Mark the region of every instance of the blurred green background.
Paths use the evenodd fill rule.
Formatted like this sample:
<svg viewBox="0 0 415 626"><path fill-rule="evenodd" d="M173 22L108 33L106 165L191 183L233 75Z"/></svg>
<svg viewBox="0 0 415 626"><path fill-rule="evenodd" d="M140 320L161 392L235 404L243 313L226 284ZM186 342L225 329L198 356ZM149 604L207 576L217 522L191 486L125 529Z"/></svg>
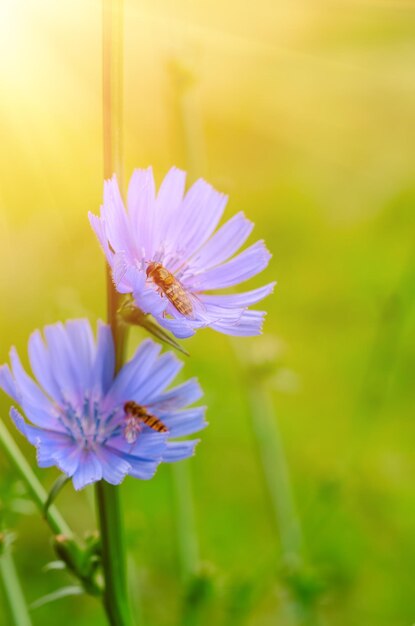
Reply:
<svg viewBox="0 0 415 626"><path fill-rule="evenodd" d="M143 625L288 626L305 624L339 626L411 626L415 621L414 571L415 567L415 384L415 192L413 155L415 142L415 4L409 0L259 0L255 3L128 0L125 4L124 156L126 178L134 167L153 165L158 183L172 164L188 169L191 181L200 176L231 195L225 218L242 209L257 223L253 238L264 238L274 256L268 270L249 287L278 279L277 291L264 303L268 313L264 337L232 341L207 329L185 343L191 354L183 376L198 375L205 391L209 424L194 459L180 470L164 465L150 483L127 479L122 488L134 601ZM88 209L97 212L102 196L101 6L99 1L3 0L0 5L0 361L5 361L12 342L24 356L30 331L47 323L83 315L94 321L105 316L104 260L86 219ZM0 454L0 489L3 523L17 533L13 553L28 603L72 581L66 573L41 571L54 557L47 526L31 508L10 465ZM95 599L77 595L32 611L33 625L105 625L102 609ZM73 527L81 533L95 528L93 491L76 493L68 485L58 502ZM58 474L54 469L37 471L45 487L51 485ZM0 625L11 625L4 596L0 594ZM12 431L33 466L35 451ZM0 412L8 425L8 398L0 397ZM194 528L180 500L181 494L194 514ZM131 350L141 336L133 332Z"/></svg>

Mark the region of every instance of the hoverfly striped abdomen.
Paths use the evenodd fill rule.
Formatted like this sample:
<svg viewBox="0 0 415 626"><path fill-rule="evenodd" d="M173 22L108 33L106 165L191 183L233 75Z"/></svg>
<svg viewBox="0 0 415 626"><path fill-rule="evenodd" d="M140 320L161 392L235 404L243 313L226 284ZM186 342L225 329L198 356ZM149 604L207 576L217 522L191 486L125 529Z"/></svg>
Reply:
<svg viewBox="0 0 415 626"><path fill-rule="evenodd" d="M135 442L143 424L145 424L156 432L163 433L167 432L168 430L162 420L148 412L146 408L133 401L127 401L124 405L125 418L124 435L128 443L133 443Z"/></svg>

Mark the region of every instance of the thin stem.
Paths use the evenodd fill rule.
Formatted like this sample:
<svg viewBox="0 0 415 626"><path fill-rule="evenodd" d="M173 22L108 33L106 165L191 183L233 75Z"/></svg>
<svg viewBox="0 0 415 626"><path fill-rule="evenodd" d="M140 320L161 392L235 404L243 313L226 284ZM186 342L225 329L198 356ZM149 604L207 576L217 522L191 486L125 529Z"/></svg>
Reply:
<svg viewBox="0 0 415 626"><path fill-rule="evenodd" d="M191 478L188 465L183 461L179 463L173 464L171 469L173 478L175 501L175 513L179 550L179 555L181 563L182 578L186 583L195 574L199 563L199 554L198 537L197 537L191 486Z"/></svg>
<svg viewBox="0 0 415 626"><path fill-rule="evenodd" d="M251 414L252 424L265 477L268 491L279 533L283 558L288 563L294 561L298 563L302 562L302 536L299 518L294 502L289 471L271 397L269 392L264 383L252 382L248 386L252 410Z"/></svg>
<svg viewBox="0 0 415 626"><path fill-rule="evenodd" d="M127 626L132 623L127 594L125 555L125 549L122 528L122 519L119 495L119 488L104 481L99 481L96 485L96 495L102 542L102 558L105 581L104 604L111 626Z"/></svg>
<svg viewBox="0 0 415 626"><path fill-rule="evenodd" d="M286 604L287 613L295 623L311 626L315 626L319 623L319 619L315 603L315 596L308 597L301 592L301 581L305 573L304 552L304 544L300 518L297 511L293 494L289 469L270 391L260 373L253 371L247 371L246 384L249 396L251 408L251 419L259 456L262 467L280 541L282 557L287 584L292 594L292 601Z"/></svg>
<svg viewBox="0 0 415 626"><path fill-rule="evenodd" d="M16 626L31 626L32 623L30 618L13 559L10 548L5 548L3 553L0 557L0 572L2 579L11 614L13 621Z"/></svg>
<svg viewBox="0 0 415 626"><path fill-rule="evenodd" d="M103 0L103 132L104 176L107 180L116 171L121 189L122 187L122 76L123 24L123 0ZM131 626L132 620L127 591L125 551L119 488L102 480L97 483L95 489L102 547L102 558L105 587L103 599L108 618L111 626ZM127 328L118 317L119 297L114 288L109 271L107 269L107 309L108 321L112 330L116 356L116 371L120 369L124 361Z"/></svg>
<svg viewBox="0 0 415 626"><path fill-rule="evenodd" d="M47 493L39 481L2 421L0 421L0 444L9 460L18 472L26 487L30 496L44 516L52 531L56 535L63 535L68 538L72 537L73 533L57 509L54 505L50 506L45 515L45 507L48 497Z"/></svg>

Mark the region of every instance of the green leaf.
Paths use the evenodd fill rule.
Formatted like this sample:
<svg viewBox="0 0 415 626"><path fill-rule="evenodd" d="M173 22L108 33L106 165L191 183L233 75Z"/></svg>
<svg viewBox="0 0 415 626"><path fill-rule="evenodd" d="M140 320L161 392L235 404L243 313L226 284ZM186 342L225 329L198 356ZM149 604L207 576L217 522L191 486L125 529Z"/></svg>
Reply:
<svg viewBox="0 0 415 626"><path fill-rule="evenodd" d="M59 589L38 599L29 606L29 610L33 610L45 605L63 598L71 596L80 595L84 593L83 588L79 586L68 586Z"/></svg>
<svg viewBox="0 0 415 626"><path fill-rule="evenodd" d="M178 343L174 340L172 336L155 322L150 316L145 314L139 309L129 302L127 302L120 308L118 313L123 321L129 324L142 327L159 340L169 345L183 354L187 356L191 355Z"/></svg>
<svg viewBox="0 0 415 626"><path fill-rule="evenodd" d="M66 568L66 564L64 561L60 560L56 560L50 562L45 565L42 569L43 572L47 572L57 570L63 570Z"/></svg>

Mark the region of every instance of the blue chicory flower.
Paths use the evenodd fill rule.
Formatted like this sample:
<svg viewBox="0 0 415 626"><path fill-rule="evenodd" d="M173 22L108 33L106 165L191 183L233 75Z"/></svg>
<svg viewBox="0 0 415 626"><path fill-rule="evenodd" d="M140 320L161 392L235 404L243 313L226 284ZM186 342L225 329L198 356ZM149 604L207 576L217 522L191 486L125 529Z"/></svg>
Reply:
<svg viewBox="0 0 415 626"><path fill-rule="evenodd" d="M114 376L114 347L110 327L99 322L96 343L89 323L85 318L47 326L44 330L45 342L38 330L29 339L29 359L36 381L26 373L14 348L10 352L11 370L7 364L0 367L0 387L21 407L29 422L13 407L10 413L17 428L37 449L37 459L40 467L56 466L73 480L75 489L80 489L89 484L103 479L112 484L119 484L127 474L142 479L152 478L160 462L178 461L192 456L197 440L170 441L170 437L179 437L195 433L205 426L205 407L185 408L199 399L202 393L197 381L192 379L170 390L166 390L183 365L172 353L159 354L161 347L149 339L142 343L131 360Z"/></svg>
<svg viewBox="0 0 415 626"><path fill-rule="evenodd" d="M104 200L100 216L89 214L90 221L110 265L115 285L119 293L132 293L138 309L153 315L160 324L180 338L191 336L200 327L208 326L220 332L231 335L260 335L265 312L248 309L273 291L274 283L244 293L220 295L209 293L235 286L261 272L267 265L271 256L261 240L234 256L250 235L254 225L240 212L215 231L226 206L227 196L218 192L201 178L184 194L186 173L174 167L169 171L156 194L152 168L134 171L129 185L126 211L115 176L104 183Z"/></svg>

